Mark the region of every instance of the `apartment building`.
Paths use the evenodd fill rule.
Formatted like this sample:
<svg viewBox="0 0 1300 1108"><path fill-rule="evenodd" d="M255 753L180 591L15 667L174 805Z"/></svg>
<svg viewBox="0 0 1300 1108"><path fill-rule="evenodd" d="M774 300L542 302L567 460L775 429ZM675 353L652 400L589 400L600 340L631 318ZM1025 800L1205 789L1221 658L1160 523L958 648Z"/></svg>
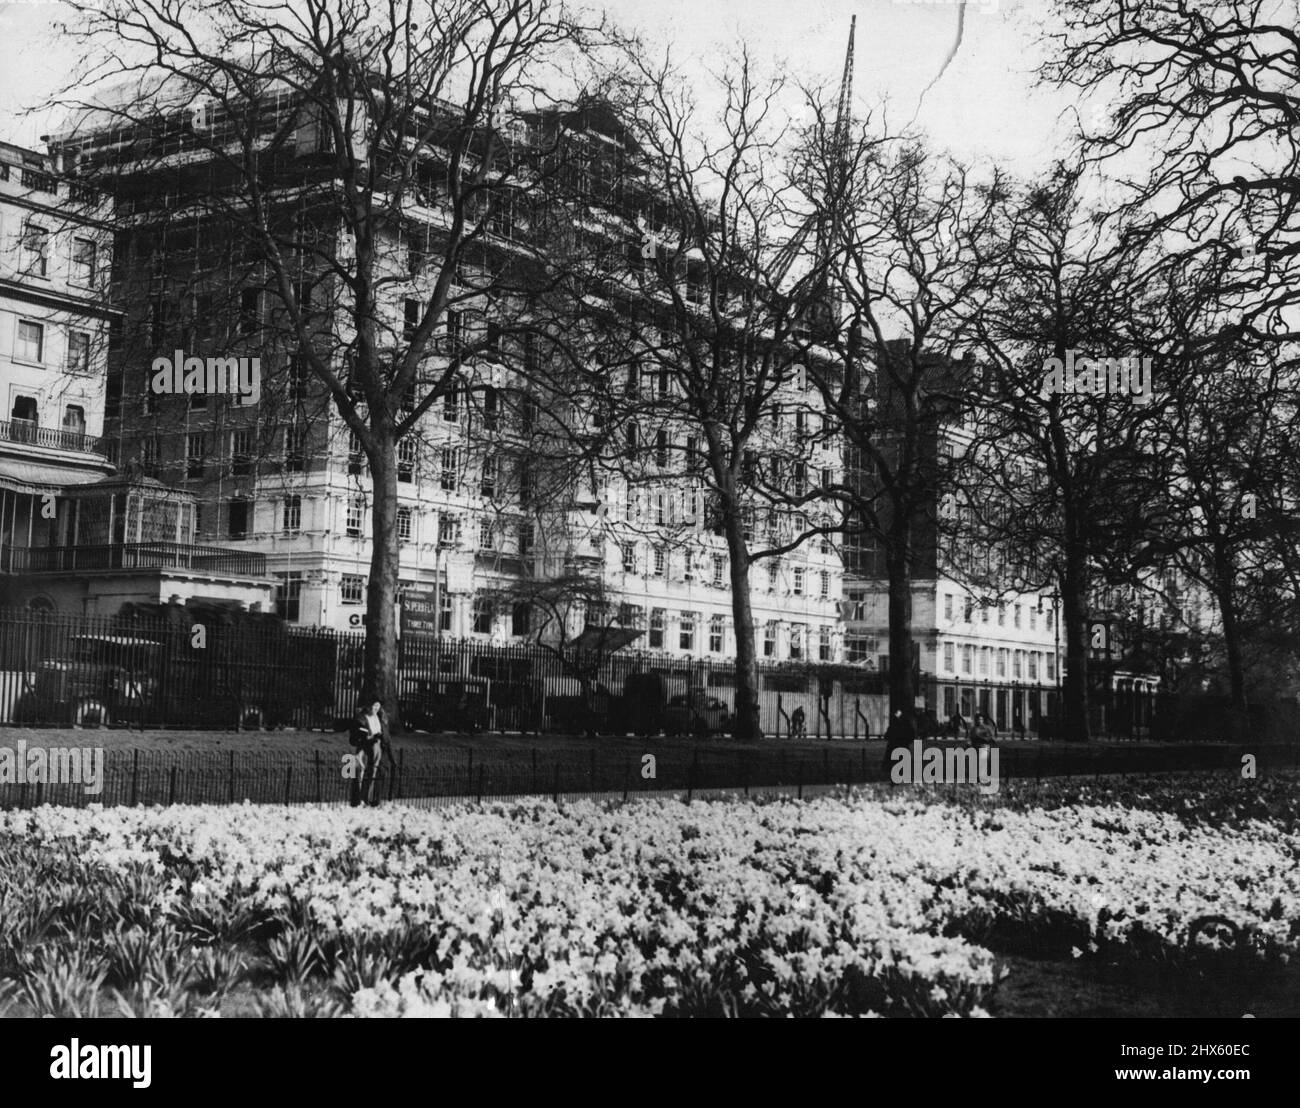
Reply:
<svg viewBox="0 0 1300 1108"><path fill-rule="evenodd" d="M277 582L276 609L291 622L343 629L363 627L371 548L372 499L365 455L318 380L307 372L283 321L289 306L254 258L245 257L209 198L229 184L210 152L234 126L219 106L206 106L199 135L188 109L148 133L148 159L138 158L142 135L125 126L84 127L52 141L56 149L77 154L82 171L114 184L119 213L117 294L128 309L123 341L108 370L107 434L125 467L194 497L196 539L258 553ZM571 398L539 394L536 371L546 347L492 285L530 226L527 205L497 204L474 249L465 251L455 272L451 307L427 352L419 381L436 380L466 349L455 388L426 410L398 450L400 588L436 596L440 634L509 643L535 637L540 616L528 595L541 582L582 578L587 596L571 612L575 627L610 619L635 632L635 646L681 656L726 657L735 649L725 545L710 519L702 482L677 464L686 432L666 420L634 431L635 476L572 464L556 427L594 417ZM332 186L333 160L322 156L320 130L288 92L268 97L259 140L295 185L280 212L286 246L301 251L293 299L310 312L344 382L352 334L322 256L346 262L354 246L324 200ZM389 221L378 228L383 284L381 345L396 352L414 331L433 286L447 223L446 158L437 148L422 151L412 181L393 183ZM838 621L841 575L836 551L821 542L754 569L753 595L761 658L834 661L842 652ZM617 188L628 157L606 112L557 110L516 120L512 142L536 145L559 137L585 148L570 190ZM197 356L258 358L261 395L159 395L149 387L150 366L177 350ZM642 242L628 220L625 227L591 221L587 237L612 256L640 258ZM775 535L800 523L792 516L755 512L752 531ZM770 438L799 434L794 416L764 433ZM826 450L804 463L808 474L837 463ZM661 374L647 372L634 388L659 389ZM425 391L418 387L403 402L411 413ZM674 464L665 464L664 440L672 441Z"/></svg>
<svg viewBox="0 0 1300 1108"><path fill-rule="evenodd" d="M155 602L199 596L242 605L271 602L271 584L256 581L256 560L198 548L193 544L193 499L155 482L115 473L115 443L103 439L109 350L118 338L123 313L111 306L112 202L108 195L71 175L61 158L0 142L0 400L5 406L0 425L0 605L76 614L113 613L125 602Z"/></svg>

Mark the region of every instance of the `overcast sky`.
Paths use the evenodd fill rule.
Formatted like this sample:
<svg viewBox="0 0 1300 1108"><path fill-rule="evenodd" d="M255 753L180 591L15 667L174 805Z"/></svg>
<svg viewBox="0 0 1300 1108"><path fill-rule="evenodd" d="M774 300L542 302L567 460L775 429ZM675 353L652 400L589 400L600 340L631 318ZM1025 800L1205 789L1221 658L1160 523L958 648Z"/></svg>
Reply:
<svg viewBox="0 0 1300 1108"><path fill-rule="evenodd" d="M1034 14L1039 0L973 0L967 5L962 45L940 80L920 99L923 91L939 73L957 38L958 3L878 0L611 0L604 6L620 21L643 32L650 42L671 43L677 56L713 61L742 35L760 62L783 67L802 81L837 83L841 74L851 15L857 14L855 97L860 105L888 99L891 130L913 120L930 134L936 145L967 161L993 161L1024 175L1042 169L1059 150L1060 114L1069 102L1057 92L1034 87L1032 71L1040 54L1034 42ZM40 135L54 129L58 118L44 105L72 67L73 56L52 28L63 9L57 1L10 3L0 0L0 36L6 64L0 68L0 139L38 147Z"/></svg>

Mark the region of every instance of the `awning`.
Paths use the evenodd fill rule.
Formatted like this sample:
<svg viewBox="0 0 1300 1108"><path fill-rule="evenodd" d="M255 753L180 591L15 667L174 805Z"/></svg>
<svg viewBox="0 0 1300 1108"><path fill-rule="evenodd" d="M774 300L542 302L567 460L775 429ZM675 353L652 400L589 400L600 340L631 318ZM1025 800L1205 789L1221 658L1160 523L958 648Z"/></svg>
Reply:
<svg viewBox="0 0 1300 1108"><path fill-rule="evenodd" d="M48 463L19 461L4 458L0 463L0 488L16 492L40 495L52 492L58 493L66 488L79 488L105 481L109 475L105 471L56 465Z"/></svg>

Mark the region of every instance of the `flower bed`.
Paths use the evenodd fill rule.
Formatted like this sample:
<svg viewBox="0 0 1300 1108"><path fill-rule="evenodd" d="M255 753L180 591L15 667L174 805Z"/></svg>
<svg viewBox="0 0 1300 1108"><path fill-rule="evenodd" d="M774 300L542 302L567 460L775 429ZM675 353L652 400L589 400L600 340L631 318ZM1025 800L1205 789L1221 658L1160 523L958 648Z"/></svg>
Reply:
<svg viewBox="0 0 1300 1108"><path fill-rule="evenodd" d="M10 812L0 822L0 986L14 1014L78 1013L333 1015L981 1015L994 1007L1003 966L996 950L1027 944L1054 958L1179 959L1197 928L1215 945L1232 938L1231 957L1276 967L1300 944L1300 835L1257 804L1220 828L1178 812L1174 794L1153 803L1149 785L1107 788L1104 798L1014 787L991 799L925 790L869 791L802 802L500 804L438 811L215 807ZM1223 786L1207 786L1191 796L1198 810L1231 806Z"/></svg>

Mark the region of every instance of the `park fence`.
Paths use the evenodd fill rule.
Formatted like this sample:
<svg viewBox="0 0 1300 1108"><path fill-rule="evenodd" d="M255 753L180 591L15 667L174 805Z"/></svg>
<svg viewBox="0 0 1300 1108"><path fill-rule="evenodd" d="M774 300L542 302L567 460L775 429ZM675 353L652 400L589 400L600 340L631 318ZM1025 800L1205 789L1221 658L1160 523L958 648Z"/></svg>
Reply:
<svg viewBox="0 0 1300 1108"><path fill-rule="evenodd" d="M282 728L328 730L346 727L362 691L364 633L298 628L268 617L253 620L238 613L195 615L176 605L165 618L75 617L0 608L0 725L252 730ZM535 644L505 644L407 634L399 642L399 697L403 727L428 731L610 734L721 730L735 709L736 673L731 659L630 651L565 656ZM857 739L882 735L888 722L887 674L859 665L799 662L759 663L759 723L765 735ZM1090 729L1093 737L1214 741L1285 737L1297 730L1295 704L1254 708L1246 720L1232 716L1218 699L1101 688L1090 692ZM936 733L955 715L983 711L1002 733L1049 739L1060 735L1058 689L1035 682L995 682L920 677L917 716L923 733Z"/></svg>
<svg viewBox="0 0 1300 1108"><path fill-rule="evenodd" d="M491 751L435 739L412 739L380 767L375 795L378 800L430 807L454 801L504 801L526 797L561 799L585 796L627 799L635 795L677 793L685 798L720 791L742 795L781 792L797 798L827 789L887 783L890 773L878 744L835 742L819 744L770 743L742 748L722 744L658 743L653 777L645 775L646 759L638 744L560 741ZM328 749L293 755L283 752L106 748L96 783L24 779L0 781L0 810L54 805L75 807L198 804L350 804L354 777L349 775L347 742L340 736ZM1100 780L1111 775L1138 776L1213 771L1242 781L1248 755L1252 779L1300 771L1300 744L1182 744L1178 745L1025 743L1000 748L997 781L1045 782L1053 779Z"/></svg>

